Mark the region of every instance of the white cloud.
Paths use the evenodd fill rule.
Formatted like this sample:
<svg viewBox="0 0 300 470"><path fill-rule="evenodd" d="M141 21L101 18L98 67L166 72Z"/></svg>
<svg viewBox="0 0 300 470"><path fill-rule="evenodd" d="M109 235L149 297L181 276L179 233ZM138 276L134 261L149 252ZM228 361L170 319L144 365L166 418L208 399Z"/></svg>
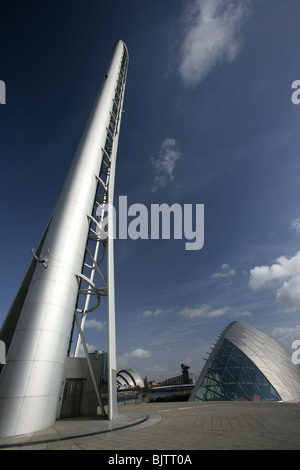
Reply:
<svg viewBox="0 0 300 470"><path fill-rule="evenodd" d="M173 181L176 162L181 156L181 152L179 150L179 144L177 140L172 138L166 138L161 144L159 154L157 158L150 157L151 159L155 174L155 184L152 191L156 191L160 187L164 187L168 183Z"/></svg>
<svg viewBox="0 0 300 470"><path fill-rule="evenodd" d="M149 317L153 315L153 312L151 310L147 310L141 315L144 317Z"/></svg>
<svg viewBox="0 0 300 470"><path fill-rule="evenodd" d="M124 353L121 357L120 355L117 360L118 364L118 368L122 368L127 366L131 366L131 364L136 362L136 360L140 360L149 358L152 356L152 352L141 348L138 348L128 353Z"/></svg>
<svg viewBox="0 0 300 470"><path fill-rule="evenodd" d="M300 251L290 258L282 256L277 259L277 262L270 266L257 266L250 271L250 277L249 284L251 288L256 289L263 287L266 285L275 283L280 285L276 291L276 299L285 312L294 311L300 309Z"/></svg>
<svg viewBox="0 0 300 470"><path fill-rule="evenodd" d="M221 308L215 309L214 310L211 306L204 304L203 304L198 308L194 308L192 309L188 307L180 311L179 314L188 318L213 318L225 315L226 314L231 311L230 307L226 306Z"/></svg>
<svg viewBox="0 0 300 470"><path fill-rule="evenodd" d="M291 227L290 227L292 231L297 232L295 233L300 234L300 218L296 218L298 219L294 219L291 224Z"/></svg>
<svg viewBox="0 0 300 470"><path fill-rule="evenodd" d="M146 310L142 315L142 317L147 317L156 316L161 314L170 312L172 309L173 308L165 309L158 308L155 310Z"/></svg>
<svg viewBox="0 0 300 470"><path fill-rule="evenodd" d="M294 327L278 327L274 328L272 332L272 336L288 351L291 352L292 346L293 341L298 340L300 339L300 326L298 325Z"/></svg>
<svg viewBox="0 0 300 470"><path fill-rule="evenodd" d="M251 313L248 311L247 310L240 312L236 312L230 315L231 318L240 318L244 317L251 316Z"/></svg>
<svg viewBox="0 0 300 470"><path fill-rule="evenodd" d="M293 277L288 281L285 281L281 287L277 289L276 296L277 301L286 312L291 312L300 309L300 274L299 276Z"/></svg>
<svg viewBox="0 0 300 470"><path fill-rule="evenodd" d="M137 359L144 358L148 358L152 356L152 354L150 351L142 349L135 349L129 353L125 353L124 356L124 357L131 358L139 358Z"/></svg>
<svg viewBox="0 0 300 470"><path fill-rule="evenodd" d="M152 356L152 352L148 350L144 350L144 349L139 348L127 353L123 354L123 356L120 356L120 358L125 359L141 359L148 358Z"/></svg>
<svg viewBox="0 0 300 470"><path fill-rule="evenodd" d="M281 338L289 336L294 333L295 329L296 328L288 327L277 327L273 329L272 334L275 338ZM297 328L299 328L298 326Z"/></svg>
<svg viewBox="0 0 300 470"><path fill-rule="evenodd" d="M87 348L88 352L89 353L93 353L98 350L99 350L99 346L94 345L92 344L86 343ZM82 344L80 344L79 349L78 356L81 357L85 357L85 353L84 348Z"/></svg>
<svg viewBox="0 0 300 470"><path fill-rule="evenodd" d="M195 86L205 78L210 72L212 68L224 61L229 62L233 61L239 52L241 47L240 29L243 19L248 15L248 0L209 0L196 0L193 2L189 2L183 13L181 20L185 30L185 34L179 55L180 59L179 72L185 84Z"/></svg>
<svg viewBox="0 0 300 470"><path fill-rule="evenodd" d="M236 273L236 272L231 266L227 264L223 264L221 267L219 272L217 272L213 273L211 277L214 279L217 278L225 278L234 276Z"/></svg>
<svg viewBox="0 0 300 470"><path fill-rule="evenodd" d="M257 266L250 270L250 286L255 289L263 286L269 282L275 280L284 280L295 276L300 275L300 250L296 255L290 258L283 256L279 257L274 264L269 267L267 266Z"/></svg>
<svg viewBox="0 0 300 470"><path fill-rule="evenodd" d="M85 328L92 328L98 331L99 331L103 330L106 326L106 322L102 322L95 319L89 319L91 320L86 320L85 324Z"/></svg>

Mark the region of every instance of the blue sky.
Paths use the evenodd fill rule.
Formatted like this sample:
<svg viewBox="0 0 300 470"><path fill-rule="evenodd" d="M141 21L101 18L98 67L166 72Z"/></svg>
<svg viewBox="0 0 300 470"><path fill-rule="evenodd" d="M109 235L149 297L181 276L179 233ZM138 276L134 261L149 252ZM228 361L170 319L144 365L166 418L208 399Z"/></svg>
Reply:
<svg viewBox="0 0 300 470"><path fill-rule="evenodd" d="M0 274L1 288L0 323L4 319L29 263L56 202L110 58L115 40L122 37L128 47L130 61L118 153L115 196L127 195L128 204L141 203L149 207L154 203L205 204L205 244L200 251L186 251L183 240L115 240L116 301L118 369L131 366L149 379L160 380L180 374L180 363L187 363L195 375L199 374L210 347L223 328L232 320L244 321L273 336L289 350L294 339L300 339L300 181L300 107L292 103L292 82L300 79L299 51L300 34L299 25L300 4L298 0L192 0L139 1L135 0L54 2L15 2L1 6L0 53L0 79L6 83L6 104L0 107L0 195L1 205ZM92 312L84 334L91 349L106 349L106 312Z"/></svg>

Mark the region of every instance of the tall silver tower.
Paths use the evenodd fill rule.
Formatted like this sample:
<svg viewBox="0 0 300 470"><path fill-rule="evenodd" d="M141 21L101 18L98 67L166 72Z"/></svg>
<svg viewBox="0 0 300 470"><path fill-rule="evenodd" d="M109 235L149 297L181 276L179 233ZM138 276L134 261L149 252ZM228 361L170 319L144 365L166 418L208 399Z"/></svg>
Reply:
<svg viewBox="0 0 300 470"><path fill-rule="evenodd" d="M113 419L117 413L116 384L116 362L113 241L113 218L108 216L105 230L109 235L103 238L103 208L106 203L113 205L116 158L128 63L128 52L125 44L119 39L115 46L113 56L65 182L60 197L38 247L33 252L34 256L0 332L0 339L5 342L7 350L6 364L2 366L0 377L0 438L38 431L54 424L57 417L58 401L75 318L83 342L82 330L86 314L96 308L103 297L107 298L108 326L108 418ZM102 278L103 286L98 288L94 280L96 272ZM106 276L100 266L107 261Z"/></svg>

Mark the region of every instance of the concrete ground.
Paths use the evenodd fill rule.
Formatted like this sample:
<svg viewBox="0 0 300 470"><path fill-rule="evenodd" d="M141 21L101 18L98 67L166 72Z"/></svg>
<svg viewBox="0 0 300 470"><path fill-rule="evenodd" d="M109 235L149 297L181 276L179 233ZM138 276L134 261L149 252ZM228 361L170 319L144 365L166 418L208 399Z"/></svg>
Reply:
<svg viewBox="0 0 300 470"><path fill-rule="evenodd" d="M119 405L119 417L111 422L97 418L76 418L57 421L54 426L43 431L15 438L0 439L0 449L25 449L98 450L175 450L179 451L198 450L300 450L300 403L233 402L161 402Z"/></svg>

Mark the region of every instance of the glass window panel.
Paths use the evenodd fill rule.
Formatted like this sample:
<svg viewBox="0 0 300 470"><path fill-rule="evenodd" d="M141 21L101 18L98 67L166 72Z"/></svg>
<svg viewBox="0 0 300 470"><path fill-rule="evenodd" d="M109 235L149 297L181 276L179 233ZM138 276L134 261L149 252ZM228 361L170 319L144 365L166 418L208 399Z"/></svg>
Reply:
<svg viewBox="0 0 300 470"><path fill-rule="evenodd" d="M248 391L247 393L252 395L254 394L255 387L255 383L253 382L246 382L248 383L244 384L243 383L244 389Z"/></svg>
<svg viewBox="0 0 300 470"><path fill-rule="evenodd" d="M232 368L230 372L231 372L232 376L235 380L236 381L238 381L241 369L242 368L237 367L233 367L235 368Z"/></svg>
<svg viewBox="0 0 300 470"><path fill-rule="evenodd" d="M236 365L241 366L242 366L244 361L243 360L243 356L239 355L235 356L234 357Z"/></svg>
<svg viewBox="0 0 300 470"><path fill-rule="evenodd" d="M270 388L270 400L275 401L281 401L281 398L280 397L272 386Z"/></svg>
<svg viewBox="0 0 300 470"><path fill-rule="evenodd" d="M256 368L255 382L261 384L265 383L264 382L264 378L265 379L263 374L262 374L258 368Z"/></svg>
<svg viewBox="0 0 300 470"><path fill-rule="evenodd" d="M245 392L239 383L236 388L235 395L238 400L245 399L246 399Z"/></svg>
<svg viewBox="0 0 300 470"><path fill-rule="evenodd" d="M227 368L225 368L222 375L221 379L223 384L227 384L229 381L231 377L231 375Z"/></svg>
<svg viewBox="0 0 300 470"><path fill-rule="evenodd" d="M218 355L217 361L219 365L219 366L224 367L225 367L228 359L228 355L220 355L219 357Z"/></svg>
<svg viewBox="0 0 300 470"><path fill-rule="evenodd" d="M263 385L261 389L261 393L262 401L269 401L271 396L270 391L270 384L269 386L267 385Z"/></svg>
<svg viewBox="0 0 300 470"><path fill-rule="evenodd" d="M226 394L229 396L233 396L235 393L236 387L236 383L229 383L226 388Z"/></svg>
<svg viewBox="0 0 300 470"><path fill-rule="evenodd" d="M241 368L239 378L239 382L242 383L247 383L248 379L248 375L246 370L243 368Z"/></svg>
<svg viewBox="0 0 300 470"><path fill-rule="evenodd" d="M255 369L256 367L255 366L251 360L245 355L244 354L243 361L243 366L247 368L248 369L256 370Z"/></svg>
<svg viewBox="0 0 300 470"><path fill-rule="evenodd" d="M264 395L263 388L260 384L255 384L254 389L254 394L252 394L256 397L257 397L256 401L260 400L261 402L264 398L263 399Z"/></svg>
<svg viewBox="0 0 300 470"><path fill-rule="evenodd" d="M222 353L225 354L229 355L232 350L234 346L230 341L225 338L223 341L220 349L222 349Z"/></svg>
<svg viewBox="0 0 300 470"><path fill-rule="evenodd" d="M206 392L206 388L201 386L199 386L195 395L196 401L201 400L204 398Z"/></svg>
<svg viewBox="0 0 300 470"><path fill-rule="evenodd" d="M274 389L262 373L246 355L225 338L220 346L195 395L195 400L274 400L278 401L280 398Z"/></svg>
<svg viewBox="0 0 300 470"><path fill-rule="evenodd" d="M256 373L255 369L253 368L247 368L246 370L248 378L249 381L253 381L253 382L255 381Z"/></svg>

